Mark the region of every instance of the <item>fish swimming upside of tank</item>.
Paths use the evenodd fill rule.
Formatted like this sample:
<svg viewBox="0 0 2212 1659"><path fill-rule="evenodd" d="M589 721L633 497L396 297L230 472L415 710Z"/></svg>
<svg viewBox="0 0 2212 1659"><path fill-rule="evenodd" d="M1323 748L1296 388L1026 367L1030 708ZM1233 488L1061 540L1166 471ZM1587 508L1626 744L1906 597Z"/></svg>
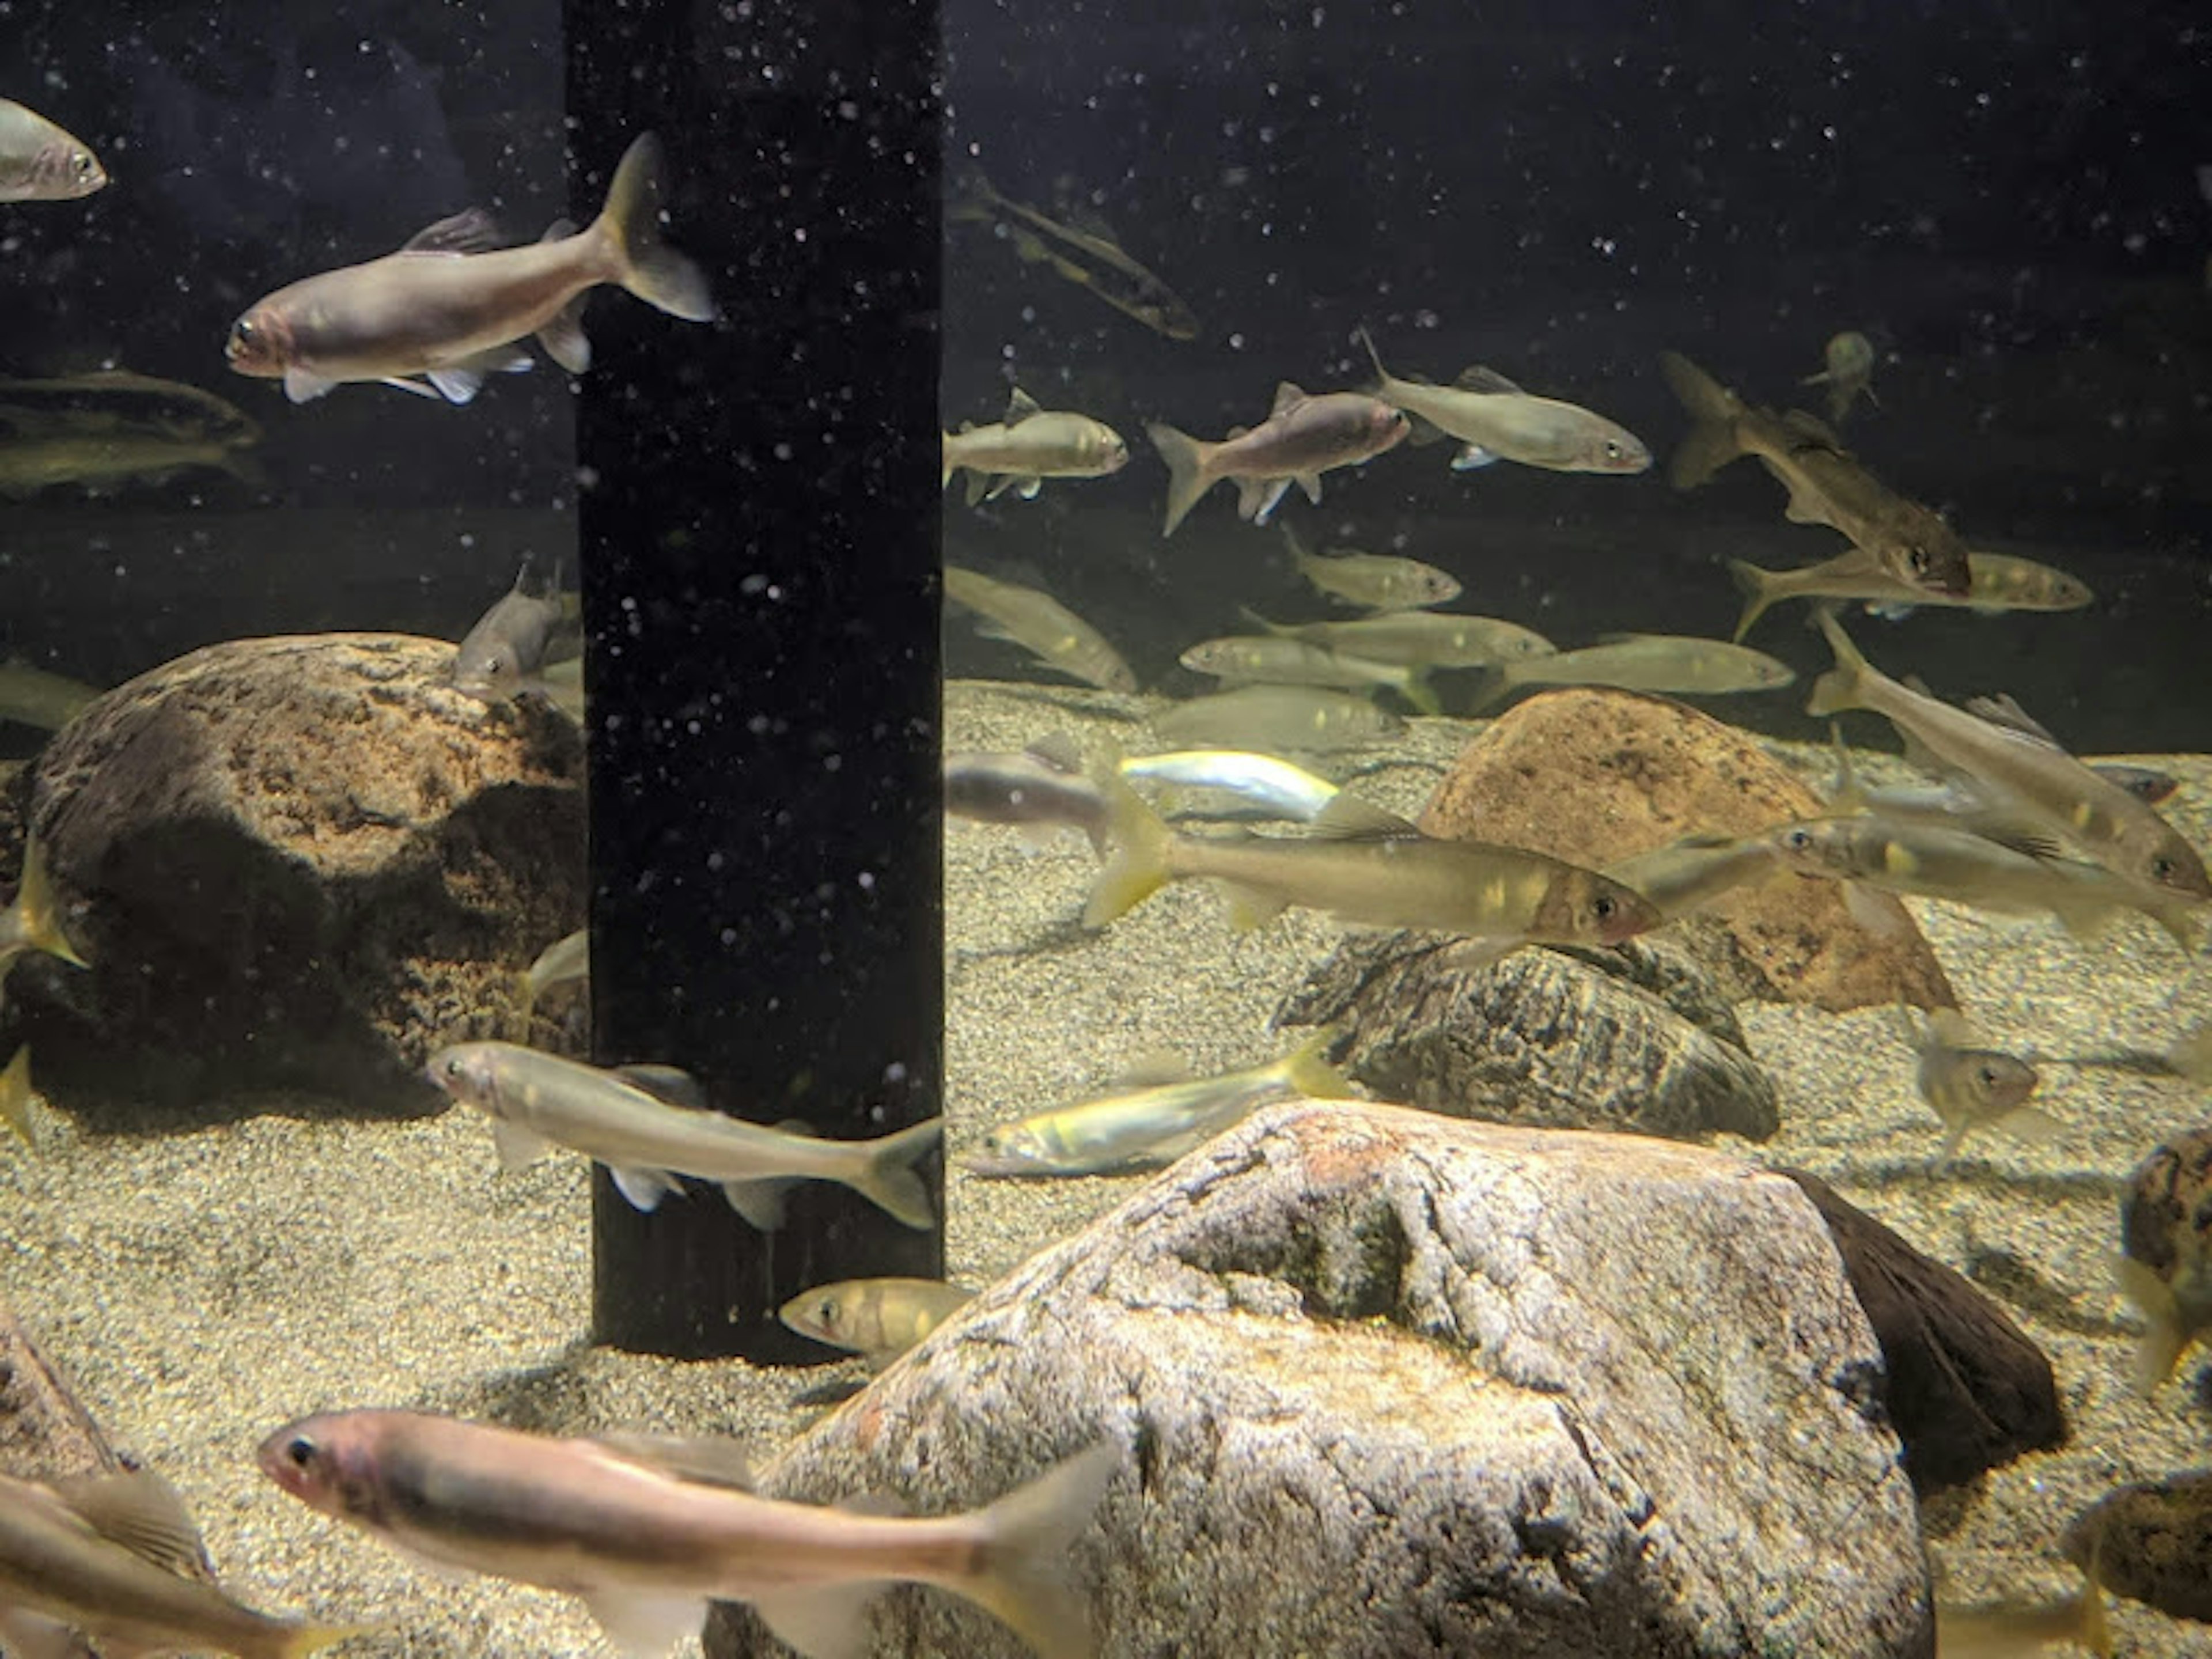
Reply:
<svg viewBox="0 0 2212 1659"><path fill-rule="evenodd" d="M1619 424L1576 404L1530 394L1492 368L1470 367L1449 387L1395 376L1385 368L1370 337L1364 328L1358 332L1372 362L1376 380L1371 393L1406 412L1414 422L1413 441L1419 445L1445 435L1460 442L1452 469L1465 471L1503 460L1556 471L1632 475L1647 471L1652 460L1647 446Z"/></svg>
<svg viewBox="0 0 2212 1659"><path fill-rule="evenodd" d="M712 321L716 313L703 270L661 240L659 223L662 156L659 141L649 132L633 141L618 166L600 216L580 233L561 220L535 245L501 247L488 215L472 209L428 226L398 251L371 262L308 276L264 297L233 324L224 353L233 370L249 377L280 380L295 404L320 397L340 383L375 382L461 405L473 399L489 374L527 369L532 360L516 343L532 335L562 368L580 374L590 366L590 349L581 325L582 307L594 287L613 283L670 315L696 323Z"/></svg>
<svg viewBox="0 0 2212 1659"><path fill-rule="evenodd" d="M1195 339L1201 324L1191 308L1153 272L1130 256L1103 223L1067 223L1000 194L980 171L971 170L957 186L945 210L947 223L984 223L1009 241L1024 264L1042 264L1066 280L1093 293L1109 306L1172 340Z"/></svg>

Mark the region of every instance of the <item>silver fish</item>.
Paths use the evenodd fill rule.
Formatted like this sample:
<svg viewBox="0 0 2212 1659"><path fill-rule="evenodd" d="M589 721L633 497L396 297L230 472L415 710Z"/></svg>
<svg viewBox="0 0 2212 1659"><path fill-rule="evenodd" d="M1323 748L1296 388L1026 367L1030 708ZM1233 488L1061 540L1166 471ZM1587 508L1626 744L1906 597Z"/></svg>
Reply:
<svg viewBox="0 0 2212 1659"><path fill-rule="evenodd" d="M1273 622L1247 609L1244 617L1268 631L1376 662L1437 668L1485 667L1554 653L1556 647L1543 636L1516 623L1493 617L1437 611L1402 611L1349 620L1288 625Z"/></svg>
<svg viewBox="0 0 2212 1659"><path fill-rule="evenodd" d="M1107 822L1107 806L1096 785L1084 775L1080 756L1071 746L1049 738L1021 753L951 753L943 757L944 809L948 815L988 823L1023 826L1064 826L1081 830L1103 856Z"/></svg>
<svg viewBox="0 0 2212 1659"><path fill-rule="evenodd" d="M970 170L957 186L945 214L947 222L983 222L1007 239L1024 264L1041 264L1130 317L1173 340L1196 338L1201 325L1188 306L1158 276L1131 256L1102 222L1069 223L1001 195L979 171Z"/></svg>
<svg viewBox="0 0 2212 1659"><path fill-rule="evenodd" d="M986 426L963 425L957 433L941 433L941 484L950 483L956 471L968 471L967 504L995 499L1010 489L1024 500L1035 499L1046 478L1084 478L1109 476L1124 467L1129 456L1126 441L1106 423L1078 413L1043 410L1034 398L1017 386L1003 422Z"/></svg>
<svg viewBox="0 0 2212 1659"><path fill-rule="evenodd" d="M1946 1135L1936 1161L1939 1166L1951 1161L1969 1133L1990 1127L2033 1145L2053 1138L2063 1127L2055 1118L2026 1103L2040 1082L2034 1066L2021 1057L1985 1047L1956 1009L1934 1010L1917 1025L1901 1003L1898 1012L1906 1038L1918 1055L1916 1080L1919 1094L1944 1126Z"/></svg>
<svg viewBox="0 0 2212 1659"><path fill-rule="evenodd" d="M1848 415L1855 400L1862 395L1877 408L1881 406L1870 382L1878 359L1875 347L1863 333L1844 331L1831 337L1824 347L1824 369L1802 379L1801 385L1825 385L1827 389L1827 418L1832 425L1840 425Z"/></svg>
<svg viewBox="0 0 2212 1659"><path fill-rule="evenodd" d="M103 188L111 180L92 149L54 123L19 103L0 98L0 202L54 201L83 198Z"/></svg>
<svg viewBox="0 0 2212 1659"><path fill-rule="evenodd" d="M793 1332L829 1346L858 1353L877 1370L917 1344L975 1297L973 1291L936 1280L889 1277L842 1281L817 1285L787 1301L778 1310L779 1321Z"/></svg>
<svg viewBox="0 0 2212 1659"><path fill-rule="evenodd" d="M1136 678L1126 661L1099 631L1042 590L992 578L949 563L943 569L945 598L981 615L985 620L977 631L985 636L1017 644L1060 672L1105 690L1133 693L1137 688Z"/></svg>
<svg viewBox="0 0 2212 1659"><path fill-rule="evenodd" d="M1387 372L1366 330L1358 332L1371 358L1376 378L1374 393L1423 423L1427 431L1415 431L1415 442L1442 434L1460 441L1461 447L1451 465L1463 471L1502 460L1559 471L1631 475L1648 471L1652 459L1646 446L1620 425L1578 405L1530 394L1496 371L1482 367L1469 368L1451 387L1401 379Z"/></svg>
<svg viewBox="0 0 2212 1659"><path fill-rule="evenodd" d="M1793 682L1795 672L1772 656L1731 642L1692 636L1629 634L1590 647L1523 659L1494 667L1482 677L1471 707L1474 711L1486 710L1528 685L1598 686L1673 695L1719 695L1778 689Z"/></svg>
<svg viewBox="0 0 2212 1659"><path fill-rule="evenodd" d="M543 586L533 588L529 582L530 561L526 555L511 590L492 605L460 641L452 672L453 684L464 694L488 702L506 701L528 690L545 694L540 675L544 667L581 653L580 611L575 597L560 592L558 562Z"/></svg>
<svg viewBox="0 0 2212 1659"><path fill-rule="evenodd" d="M1281 526L1289 554L1299 574L1321 592L1342 603L1366 610L1386 612L1419 609L1450 602L1463 592L1460 580L1437 567L1408 558L1346 549L1318 556L1307 549L1291 526Z"/></svg>
<svg viewBox="0 0 2212 1659"><path fill-rule="evenodd" d="M21 659L12 658L0 663L0 721L14 721L48 731L58 731L101 693L99 688L46 671Z"/></svg>
<svg viewBox="0 0 2212 1659"><path fill-rule="evenodd" d="M1235 750L1199 750L1122 757L1117 768L1124 778L1141 779L1176 787L1224 791L1291 819L1311 821L1340 791L1339 786L1275 757Z"/></svg>
<svg viewBox="0 0 2212 1659"><path fill-rule="evenodd" d="M1317 688L1249 686L1185 701L1152 718L1151 727L1164 741L1184 745L1252 745L1272 750L1322 751L1363 747L1405 732L1404 720L1359 696Z"/></svg>
<svg viewBox="0 0 2212 1659"><path fill-rule="evenodd" d="M1183 667L1218 678L1226 684L1315 685L1341 688L1388 687L1420 713L1437 716L1443 711L1425 669L1372 661L1300 640L1272 635L1261 636L1229 636L1202 641L1184 650L1178 658Z"/></svg>
<svg viewBox="0 0 2212 1659"><path fill-rule="evenodd" d="M1224 478L1237 483L1239 518L1263 524L1294 482L1316 505L1322 500L1321 474L1327 470L1363 463L1395 446L1406 436L1409 426L1403 412L1371 397L1349 392L1313 395L1288 381L1278 385L1269 416L1255 429L1237 428L1221 442L1204 442L1164 423L1148 424L1146 432L1171 472L1163 534L1170 537L1205 494Z"/></svg>

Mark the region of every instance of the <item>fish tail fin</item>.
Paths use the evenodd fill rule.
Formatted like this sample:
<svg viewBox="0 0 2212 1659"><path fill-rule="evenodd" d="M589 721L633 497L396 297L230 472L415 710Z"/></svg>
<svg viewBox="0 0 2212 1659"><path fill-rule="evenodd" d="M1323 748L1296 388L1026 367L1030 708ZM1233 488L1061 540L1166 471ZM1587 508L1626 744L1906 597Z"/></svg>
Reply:
<svg viewBox="0 0 2212 1659"><path fill-rule="evenodd" d="M2138 1395L2148 1399L2171 1376L2192 1340L2171 1285L2150 1268L2130 1256L2115 1254L2111 1261L2118 1289L2142 1316L2146 1328L2137 1345L2132 1367L2132 1381Z"/></svg>
<svg viewBox="0 0 2212 1659"><path fill-rule="evenodd" d="M1428 666L1408 667L1402 679L1395 682L1395 687L1410 706L1424 715L1441 717L1444 711L1432 682L1432 669Z"/></svg>
<svg viewBox="0 0 2212 1659"><path fill-rule="evenodd" d="M18 1048L4 1070L0 1072L0 1116L29 1149L37 1150L37 1138L33 1103L34 1092L30 1073L30 1048L26 1043Z"/></svg>
<svg viewBox="0 0 2212 1659"><path fill-rule="evenodd" d="M1662 374L1693 421L1692 429L1674 453L1668 467L1669 481L1675 489L1686 490L1705 483L1719 470L1745 453L1735 428L1735 420L1743 411L1742 401L1681 355L1668 350L1661 355Z"/></svg>
<svg viewBox="0 0 2212 1659"><path fill-rule="evenodd" d="M1321 1029L1296 1048L1283 1061L1284 1080L1287 1086L1304 1097L1328 1099L1352 1098L1352 1081L1328 1059L1328 1049L1345 1034L1342 1028L1333 1025Z"/></svg>
<svg viewBox="0 0 2212 1659"><path fill-rule="evenodd" d="M12 906L17 919L18 937L27 948L38 950L82 969L92 966L71 945L60 925L43 843L34 836L27 842L20 885Z"/></svg>
<svg viewBox="0 0 2212 1659"><path fill-rule="evenodd" d="M1087 1607L1069 1578L1066 1557L1075 1539L1085 1530L1125 1459L1121 1447L1103 1440L989 1505L974 1517L981 1534L981 1563L974 1576L950 1587L991 1613L1022 1637L1039 1659L1091 1659L1097 1650Z"/></svg>
<svg viewBox="0 0 2212 1659"><path fill-rule="evenodd" d="M1863 684L1870 666L1844 630L1831 607L1824 607L1816 613L1817 624L1836 655L1836 667L1820 675L1814 684L1807 708L1808 714L1818 717L1863 706Z"/></svg>
<svg viewBox="0 0 2212 1659"><path fill-rule="evenodd" d="M870 1143L867 1164L848 1184L902 1224L921 1231L933 1230L938 1224L927 1184L912 1166L942 1142L943 1118L934 1117Z"/></svg>
<svg viewBox="0 0 2212 1659"><path fill-rule="evenodd" d="M1170 475L1163 534L1170 537L1215 481L1206 470L1206 461L1212 447L1164 422L1147 423L1146 434L1169 468Z"/></svg>
<svg viewBox="0 0 2212 1659"><path fill-rule="evenodd" d="M1101 781L1109 805L1107 840L1111 850L1087 901L1081 921L1086 928L1099 929L1139 904L1170 878L1168 858L1174 832L1118 775Z"/></svg>
<svg viewBox="0 0 2212 1659"><path fill-rule="evenodd" d="M1363 323L1357 331L1358 337L1369 356L1375 372L1375 389L1378 390L1389 378L1368 329Z"/></svg>
<svg viewBox="0 0 2212 1659"><path fill-rule="evenodd" d="M634 139L619 163L602 212L593 228L612 252L616 281L631 294L663 312L690 321L713 322L717 314L706 275L699 265L661 240L659 232L663 153L659 139L648 131Z"/></svg>
<svg viewBox="0 0 2212 1659"><path fill-rule="evenodd" d="M1731 576L1747 600L1732 638L1733 642L1741 642L1756 622L1774 602L1773 574L1741 560L1731 559L1728 562Z"/></svg>

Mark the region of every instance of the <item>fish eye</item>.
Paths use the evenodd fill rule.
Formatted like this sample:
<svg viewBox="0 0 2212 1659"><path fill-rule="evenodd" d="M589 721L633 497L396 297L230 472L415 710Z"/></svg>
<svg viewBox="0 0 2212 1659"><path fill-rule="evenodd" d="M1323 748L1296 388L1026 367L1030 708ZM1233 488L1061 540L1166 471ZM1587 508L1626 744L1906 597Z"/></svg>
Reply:
<svg viewBox="0 0 2212 1659"><path fill-rule="evenodd" d="M318 1449L313 1440L307 1436L297 1436L289 1441L283 1449L283 1455L295 1468L307 1468L314 1461Z"/></svg>
<svg viewBox="0 0 2212 1659"><path fill-rule="evenodd" d="M250 319L241 318L234 324L232 336L234 341L241 343L249 343L254 338L257 331L254 325Z"/></svg>
<svg viewBox="0 0 2212 1659"><path fill-rule="evenodd" d="M465 1063L459 1055L449 1057L445 1063L443 1069L447 1077L458 1080L465 1075Z"/></svg>
<svg viewBox="0 0 2212 1659"><path fill-rule="evenodd" d="M94 170L94 161L88 153L79 151L73 154L72 165L79 178L88 178Z"/></svg>
<svg viewBox="0 0 2212 1659"><path fill-rule="evenodd" d="M1809 831L1801 829L1790 830L1785 837L1785 844L1793 850L1802 851L1808 850L1812 844L1812 836Z"/></svg>
<svg viewBox="0 0 2212 1659"><path fill-rule="evenodd" d="M1908 562L1916 574L1927 574L1931 566L1931 561L1926 550L1917 547L1908 549Z"/></svg>
<svg viewBox="0 0 2212 1659"><path fill-rule="evenodd" d="M1995 1087L2000 1079L1997 1069L1992 1065L1985 1063L1977 1068L1977 1079L1984 1087Z"/></svg>
<svg viewBox="0 0 2212 1659"><path fill-rule="evenodd" d="M825 1325L832 1323L836 1321L838 1311L838 1304L836 1297L824 1297L817 1306L817 1316Z"/></svg>
<svg viewBox="0 0 2212 1659"><path fill-rule="evenodd" d="M1600 894L1594 900L1591 907L1593 915L1601 922L1613 918L1617 908L1616 902L1610 895Z"/></svg>
<svg viewBox="0 0 2212 1659"><path fill-rule="evenodd" d="M1604 445L1604 453L1608 459L1618 459L1622 457L1623 450L1618 441L1607 440Z"/></svg>
<svg viewBox="0 0 2212 1659"><path fill-rule="evenodd" d="M2167 880L2174 874L2176 867L2173 860L2165 855L2157 855L2151 860L2150 869L2154 878L2160 881Z"/></svg>

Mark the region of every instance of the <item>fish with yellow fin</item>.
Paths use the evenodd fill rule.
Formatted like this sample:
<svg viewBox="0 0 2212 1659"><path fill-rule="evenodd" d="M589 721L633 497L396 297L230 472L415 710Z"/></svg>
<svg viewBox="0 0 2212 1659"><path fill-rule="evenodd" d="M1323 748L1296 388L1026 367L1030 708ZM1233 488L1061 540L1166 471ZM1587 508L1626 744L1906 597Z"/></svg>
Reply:
<svg viewBox="0 0 2212 1659"><path fill-rule="evenodd" d="M42 952L82 969L91 965L72 945L62 927L56 896L52 889L44 843L34 836L27 842L20 884L12 902L0 915L0 993L3 993L7 974L20 957L33 952Z"/></svg>

